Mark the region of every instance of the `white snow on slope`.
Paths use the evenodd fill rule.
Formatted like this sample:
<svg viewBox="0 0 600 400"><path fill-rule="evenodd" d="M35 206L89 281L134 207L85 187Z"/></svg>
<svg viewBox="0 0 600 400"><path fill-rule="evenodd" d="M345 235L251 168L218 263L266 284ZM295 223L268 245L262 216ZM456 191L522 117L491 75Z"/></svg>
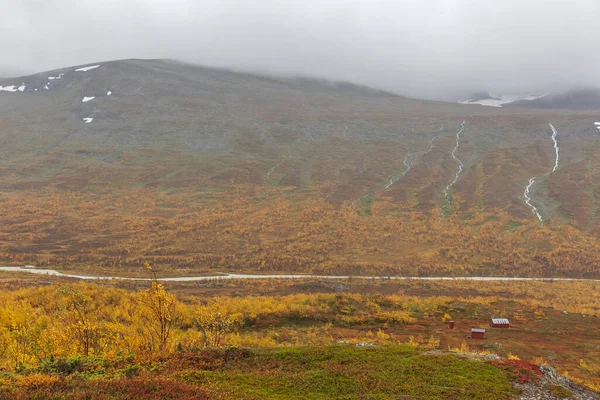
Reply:
<svg viewBox="0 0 600 400"><path fill-rule="evenodd" d="M474 105L478 105L496 107L502 107L503 105L512 103L517 101L522 100L530 101L538 99L548 95L550 93L546 93L538 96L534 95L523 96L515 95L494 95L490 94L491 98L487 99L477 100L476 101L472 100L460 101L460 104Z"/></svg>
<svg viewBox="0 0 600 400"><path fill-rule="evenodd" d="M63 75L64 77L64 73L59 74L58 76L54 77L50 76L52 77L48 77L48 80L55 80L55 79L57 80L62 78Z"/></svg>
<svg viewBox="0 0 600 400"><path fill-rule="evenodd" d="M109 96L113 93L110 91L109 91L107 92L107 96Z"/></svg>
<svg viewBox="0 0 600 400"><path fill-rule="evenodd" d="M24 83L23 83L18 87L15 86L17 85L6 86L2 87L1 85L0 87L0 91L15 92L19 91L23 93L26 87Z"/></svg>
<svg viewBox="0 0 600 400"><path fill-rule="evenodd" d="M596 127L599 132L600 130L600 122L595 122L594 124Z"/></svg>
<svg viewBox="0 0 600 400"><path fill-rule="evenodd" d="M87 118L83 118L84 122L86 123L90 123L92 122L94 118L89 117Z"/></svg>
<svg viewBox="0 0 600 400"><path fill-rule="evenodd" d="M86 72L94 69L99 67L101 65L92 65L94 66L89 66L80 68L75 70L75 71L80 72Z"/></svg>
<svg viewBox="0 0 600 400"><path fill-rule="evenodd" d="M82 100L82 102L87 102L92 100L96 97L93 96L91 97L84 97Z"/></svg>

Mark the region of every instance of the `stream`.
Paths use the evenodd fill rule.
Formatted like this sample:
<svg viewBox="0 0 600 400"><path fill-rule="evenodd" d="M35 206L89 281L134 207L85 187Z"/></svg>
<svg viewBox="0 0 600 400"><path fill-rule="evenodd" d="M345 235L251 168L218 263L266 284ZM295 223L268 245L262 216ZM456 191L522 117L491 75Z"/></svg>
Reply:
<svg viewBox="0 0 600 400"><path fill-rule="evenodd" d="M464 165L460 159L458 158L456 154L459 147L460 135L464 129L465 122L467 121L463 121L460 126L457 132L456 137L456 144L452 152L452 157L457 161L458 167L454 180L445 188L444 192L444 196L447 197L450 189L458 180L459 176L463 169Z"/></svg>
<svg viewBox="0 0 600 400"><path fill-rule="evenodd" d="M530 195L530 191L536 180L536 176L530 178L524 192L525 202L532 210L538 219L540 223L543 223L543 219L536 206L532 204ZM549 172L542 176L546 177L556 171L558 167L559 163L559 149L558 142L556 138L558 133L554 126L550 122L549 125L552 131L552 136L553 144L555 152L555 157L553 169Z"/></svg>

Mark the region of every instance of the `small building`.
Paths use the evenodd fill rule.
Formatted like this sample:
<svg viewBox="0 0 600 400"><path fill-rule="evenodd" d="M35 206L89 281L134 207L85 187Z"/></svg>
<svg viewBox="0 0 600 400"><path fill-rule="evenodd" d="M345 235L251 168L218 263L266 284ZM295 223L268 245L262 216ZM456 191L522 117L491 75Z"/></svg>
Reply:
<svg viewBox="0 0 600 400"><path fill-rule="evenodd" d="M454 330L455 328L455 321L449 321L448 324L449 329Z"/></svg>
<svg viewBox="0 0 600 400"><path fill-rule="evenodd" d="M474 339L484 339L485 337L485 329L477 328L472 328L471 331L471 338Z"/></svg>
<svg viewBox="0 0 600 400"><path fill-rule="evenodd" d="M490 321L490 327L497 328L509 328L510 326L509 320L505 318L492 318Z"/></svg>

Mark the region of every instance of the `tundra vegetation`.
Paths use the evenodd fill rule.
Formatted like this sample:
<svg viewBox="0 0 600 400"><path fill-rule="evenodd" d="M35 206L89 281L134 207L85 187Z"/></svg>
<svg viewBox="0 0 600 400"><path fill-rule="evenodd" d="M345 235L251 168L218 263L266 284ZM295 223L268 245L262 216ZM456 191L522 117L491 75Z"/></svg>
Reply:
<svg viewBox="0 0 600 400"><path fill-rule="evenodd" d="M137 276L145 260L160 267L160 276L230 273L300 273L378 276L500 276L600 278L600 137L595 126L597 111L485 107L417 100L350 84L257 76L156 60L124 60L103 63L83 73L67 69L22 78L25 92L3 93L0 105L0 265L30 265L92 275ZM600 357L597 330L598 300L596 282L400 282L340 281L163 283L159 281L78 283L64 279L0 275L0 383L1 397L19 398L293 398L301 392L310 398L396 398L420 393L432 399L508 398L514 394L512 382L528 381L536 363L546 362L597 389ZM483 342L466 339L471 327L485 327L491 315L511 318L511 330L488 331ZM447 355L449 348L464 354L491 352L506 358L500 365ZM41 91L49 76L63 76ZM447 330L447 320L456 320L457 330Z"/></svg>
<svg viewBox="0 0 600 400"><path fill-rule="evenodd" d="M85 73L64 69L0 83L8 86L24 82L28 89L22 93L3 93L0 103L0 262L4 265L32 265L105 272L115 275L130 274L146 260L173 274L212 272L319 272L331 274L477 275L598 277L600 246L600 138L596 126L598 111L483 107L412 99L347 83L332 83L307 79L279 79L155 60L123 60L102 63ZM48 76L60 76L48 90L32 92ZM82 93L96 96L93 101L82 103ZM86 125L81 119L94 116L94 121ZM544 223L531 212L534 205Z"/></svg>
<svg viewBox="0 0 600 400"><path fill-rule="evenodd" d="M600 338L596 333L599 309L596 282L404 282L359 280L287 282L283 281L176 283L167 287L158 281L147 282L85 283L52 278L46 285L30 285L34 278L20 280L4 279L0 296L0 396L21 399L104 399L296 398L299 392L310 398L394 398L415 395L436 399L508 399L520 391L513 384L539 379L536 365L549 363L576 382L600 390ZM490 316L504 316L511 319L510 330L488 330L486 340L466 339L471 326L486 327ZM480 361L479 356L493 353L502 357L501 361ZM457 324L456 330L449 330L446 322L452 318ZM558 386L552 390L562 393L569 390Z"/></svg>
<svg viewBox="0 0 600 400"><path fill-rule="evenodd" d="M294 194L295 188L272 189L241 185L226 191L206 190L200 198L196 192L167 193L151 189L96 193L58 192L47 196L42 193L24 197L17 192L0 192L0 203L4 212L3 229L0 233L0 258L5 265L33 264L40 267L61 265L62 270L119 275L134 275L145 260L162 265L162 273L174 275L225 272L302 272L324 274L431 276L481 276L598 277L597 267L600 263L600 242L594 232L586 232L569 225L547 223L540 225L536 220L515 218L504 212L487 213L478 210L441 217L437 208L429 212L410 211L402 204L383 197L371 203L369 216L362 215L348 203L336 206L315 193Z"/></svg>

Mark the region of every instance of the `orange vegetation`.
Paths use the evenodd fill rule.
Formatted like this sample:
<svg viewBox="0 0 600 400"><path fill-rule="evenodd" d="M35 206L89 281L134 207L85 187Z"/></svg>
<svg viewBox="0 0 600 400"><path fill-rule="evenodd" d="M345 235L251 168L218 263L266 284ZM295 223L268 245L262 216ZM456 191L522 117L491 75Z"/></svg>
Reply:
<svg viewBox="0 0 600 400"><path fill-rule="evenodd" d="M534 219L518 220L502 212L452 213L442 218L436 208L430 212L409 211L400 203L395 203L384 197L378 198L370 205L369 215L362 215L349 202L339 205L327 201L315 193L283 188L268 189L247 185L241 185L220 191L166 193L156 189L144 189L90 193L63 192L33 193L29 196L7 192L0 194L0 203L4 212L0 237L0 260L6 264L22 264L126 274L147 259L160 266L162 271L178 269L178 273L211 271L248 272L287 271L338 274L546 276L598 277L600 263L600 243L596 236L566 225L538 224Z"/></svg>

